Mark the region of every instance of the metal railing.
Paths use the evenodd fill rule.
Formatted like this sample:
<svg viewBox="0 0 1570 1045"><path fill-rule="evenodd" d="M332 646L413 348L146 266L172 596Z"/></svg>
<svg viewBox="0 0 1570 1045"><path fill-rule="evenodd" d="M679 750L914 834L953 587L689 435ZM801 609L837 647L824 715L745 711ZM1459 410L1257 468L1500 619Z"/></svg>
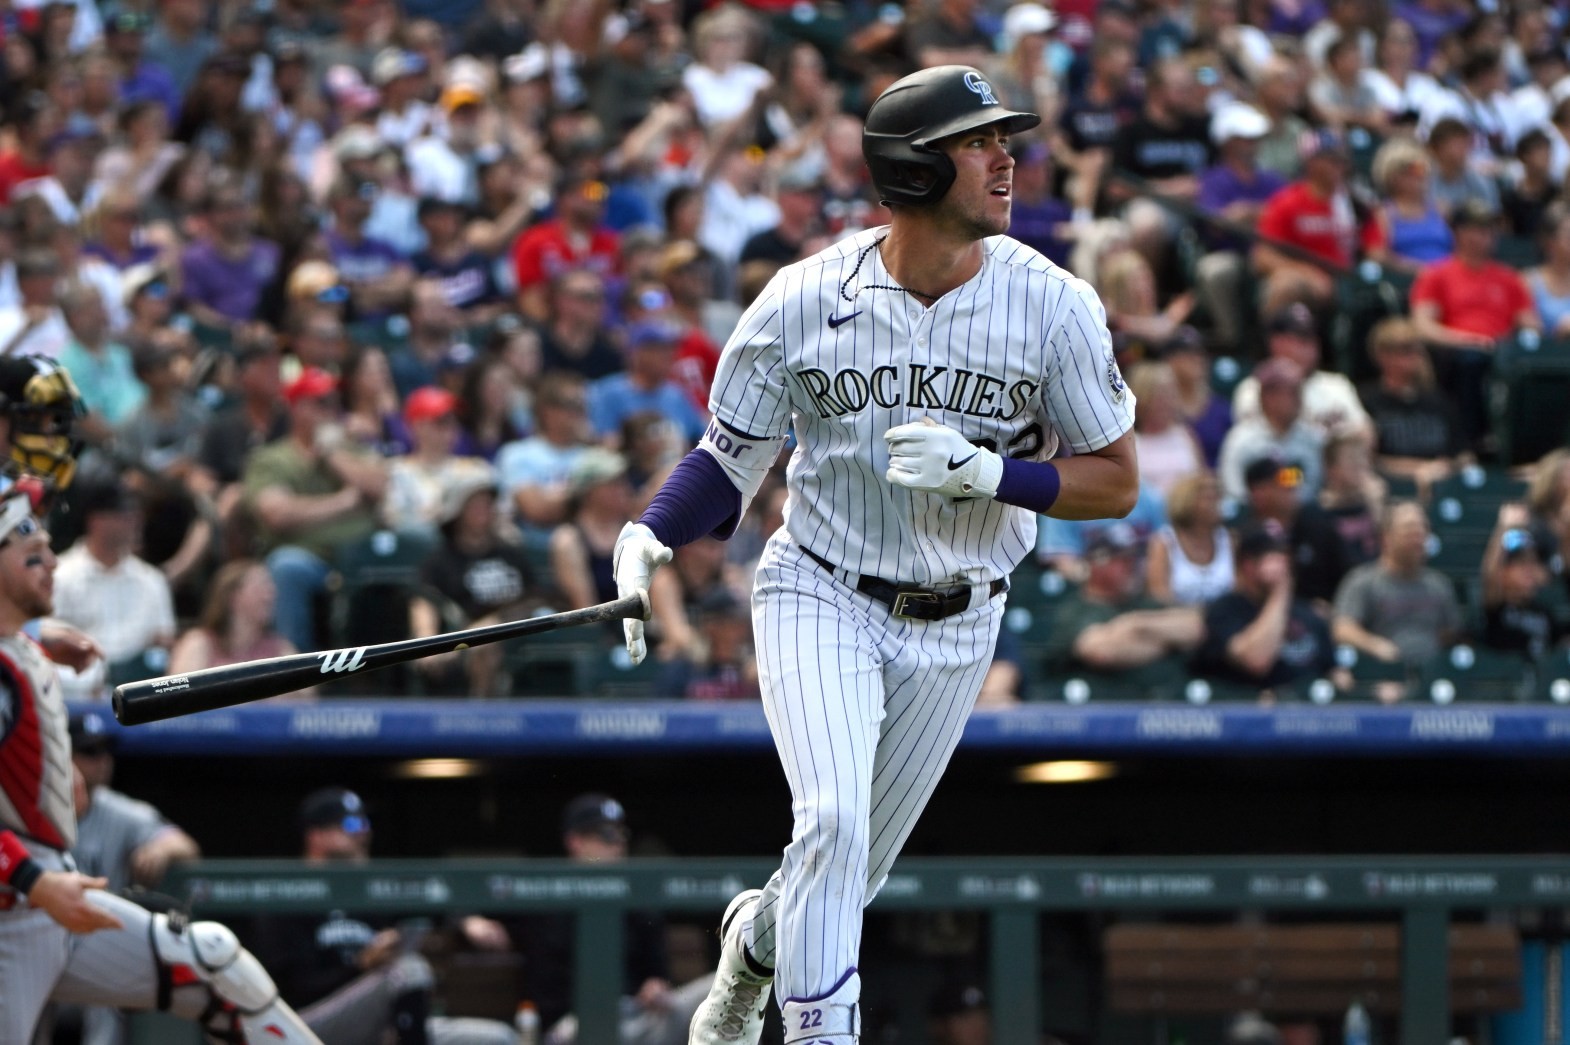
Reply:
<svg viewBox="0 0 1570 1045"><path fill-rule="evenodd" d="M1392 912L1402 925L1401 1045L1428 1045L1449 1038L1448 924L1455 910L1562 906L1570 901L1570 857L1475 857L1229 858L1197 857L1152 859L911 859L899 863L875 901L874 910L981 910L988 915L991 996L997 1045L1032 1045L1040 1039L1038 916L1047 911L1257 911ZM566 911L576 915L574 1002L584 1043L615 1043L625 912L631 909L717 913L734 893L765 880L776 864L758 859L639 860L597 867L556 860L465 860L385 860L354 867L317 867L294 861L207 861L175 868L166 887L204 917L343 911L395 913Z"/></svg>

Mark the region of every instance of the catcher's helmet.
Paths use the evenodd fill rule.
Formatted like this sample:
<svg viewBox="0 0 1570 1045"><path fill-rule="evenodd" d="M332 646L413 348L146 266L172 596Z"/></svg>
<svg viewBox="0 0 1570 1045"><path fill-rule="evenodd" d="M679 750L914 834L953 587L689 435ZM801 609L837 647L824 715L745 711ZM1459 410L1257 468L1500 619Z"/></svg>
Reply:
<svg viewBox="0 0 1570 1045"><path fill-rule="evenodd" d="M0 471L19 472L46 480L55 491L66 488L74 475L81 442L75 424L86 412L81 398L67 371L55 361L38 355L0 357L0 412L9 422L10 447L0 450L0 462L8 452L9 460L0 465Z"/></svg>
<svg viewBox="0 0 1570 1045"><path fill-rule="evenodd" d="M948 65L923 69L892 84L874 102L866 118L861 145L875 187L884 203L923 204L940 200L956 178L954 163L934 144L945 137L1001 122L1004 133L1015 134L1039 125L1039 115L1012 111L1001 105L991 84L981 71L969 66Z"/></svg>

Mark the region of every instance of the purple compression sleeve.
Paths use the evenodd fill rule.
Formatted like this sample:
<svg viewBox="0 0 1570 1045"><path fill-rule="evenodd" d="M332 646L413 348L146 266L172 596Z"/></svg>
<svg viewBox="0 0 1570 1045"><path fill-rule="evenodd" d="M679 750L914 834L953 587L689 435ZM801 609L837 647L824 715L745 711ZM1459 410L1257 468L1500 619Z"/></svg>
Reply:
<svg viewBox="0 0 1570 1045"><path fill-rule="evenodd" d="M712 535L722 540L730 538L738 525L742 509L741 494L719 463L706 451L694 448L677 464L638 521L647 526L662 543L673 548L690 543L706 535Z"/></svg>
<svg viewBox="0 0 1570 1045"><path fill-rule="evenodd" d="M1036 462L1004 457L1002 474L995 497L998 501L1040 513L1048 511L1058 498L1061 479L1057 468L1050 462Z"/></svg>

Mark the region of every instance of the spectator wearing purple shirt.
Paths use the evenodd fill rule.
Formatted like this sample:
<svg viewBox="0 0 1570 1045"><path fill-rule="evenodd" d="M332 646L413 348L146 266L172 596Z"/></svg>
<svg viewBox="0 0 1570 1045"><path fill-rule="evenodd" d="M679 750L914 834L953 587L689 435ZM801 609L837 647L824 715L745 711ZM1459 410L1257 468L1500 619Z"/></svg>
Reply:
<svg viewBox="0 0 1570 1045"><path fill-rule="evenodd" d="M252 209L238 181L218 180L208 190L202 206L206 235L186 248L181 257L183 291L188 312L199 324L224 331L253 318L265 291L278 275L281 254L278 245L252 234Z"/></svg>
<svg viewBox="0 0 1570 1045"><path fill-rule="evenodd" d="M1215 112L1209 132L1218 152L1218 162L1202 174L1196 204L1202 211L1232 225L1253 229L1265 201L1287 183L1279 174L1261 169L1257 164L1258 142L1269 132L1269 119L1251 106L1241 103L1229 103ZM1237 302L1242 300L1249 245L1238 236L1212 231L1206 238L1211 251L1199 260L1196 273L1196 295L1214 321L1216 342L1225 349L1235 350L1242 337Z"/></svg>
<svg viewBox="0 0 1570 1045"><path fill-rule="evenodd" d="M1017 161L1014 170L1012 219L1009 234L1038 251L1060 266L1066 266L1072 245L1060 231L1073 217L1068 203L1052 194L1053 166L1047 145L1039 142L1017 146L1012 150Z"/></svg>
<svg viewBox="0 0 1570 1045"><path fill-rule="evenodd" d="M1418 48L1416 68L1426 69L1442 38L1462 28L1473 17L1469 9L1458 9L1442 0L1414 0L1414 2L1401 2L1394 5L1393 16L1410 25L1417 38Z"/></svg>
<svg viewBox="0 0 1570 1045"><path fill-rule="evenodd" d="M111 17L105 27L105 45L119 72L119 102L122 107L141 101L153 101L163 106L171 123L177 118L181 107L181 94L172 75L163 67L144 58L145 34L152 24L148 15L136 11L124 10Z"/></svg>
<svg viewBox="0 0 1570 1045"><path fill-rule="evenodd" d="M364 234L364 227L380 189L376 182L341 176L333 185L328 202L333 224L326 237L331 260L351 293L351 301L358 317L369 319L379 318L404 305L414 278L414 269L394 246Z"/></svg>

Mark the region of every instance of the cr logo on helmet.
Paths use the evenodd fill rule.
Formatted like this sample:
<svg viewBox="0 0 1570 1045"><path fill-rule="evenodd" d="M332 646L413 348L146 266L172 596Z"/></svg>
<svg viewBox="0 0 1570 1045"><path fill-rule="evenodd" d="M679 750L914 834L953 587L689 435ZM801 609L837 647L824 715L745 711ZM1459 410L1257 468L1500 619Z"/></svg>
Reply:
<svg viewBox="0 0 1570 1045"><path fill-rule="evenodd" d="M964 75L963 82L968 89L980 97L981 105L995 105L999 104L991 86L981 75L975 72L971 72Z"/></svg>

